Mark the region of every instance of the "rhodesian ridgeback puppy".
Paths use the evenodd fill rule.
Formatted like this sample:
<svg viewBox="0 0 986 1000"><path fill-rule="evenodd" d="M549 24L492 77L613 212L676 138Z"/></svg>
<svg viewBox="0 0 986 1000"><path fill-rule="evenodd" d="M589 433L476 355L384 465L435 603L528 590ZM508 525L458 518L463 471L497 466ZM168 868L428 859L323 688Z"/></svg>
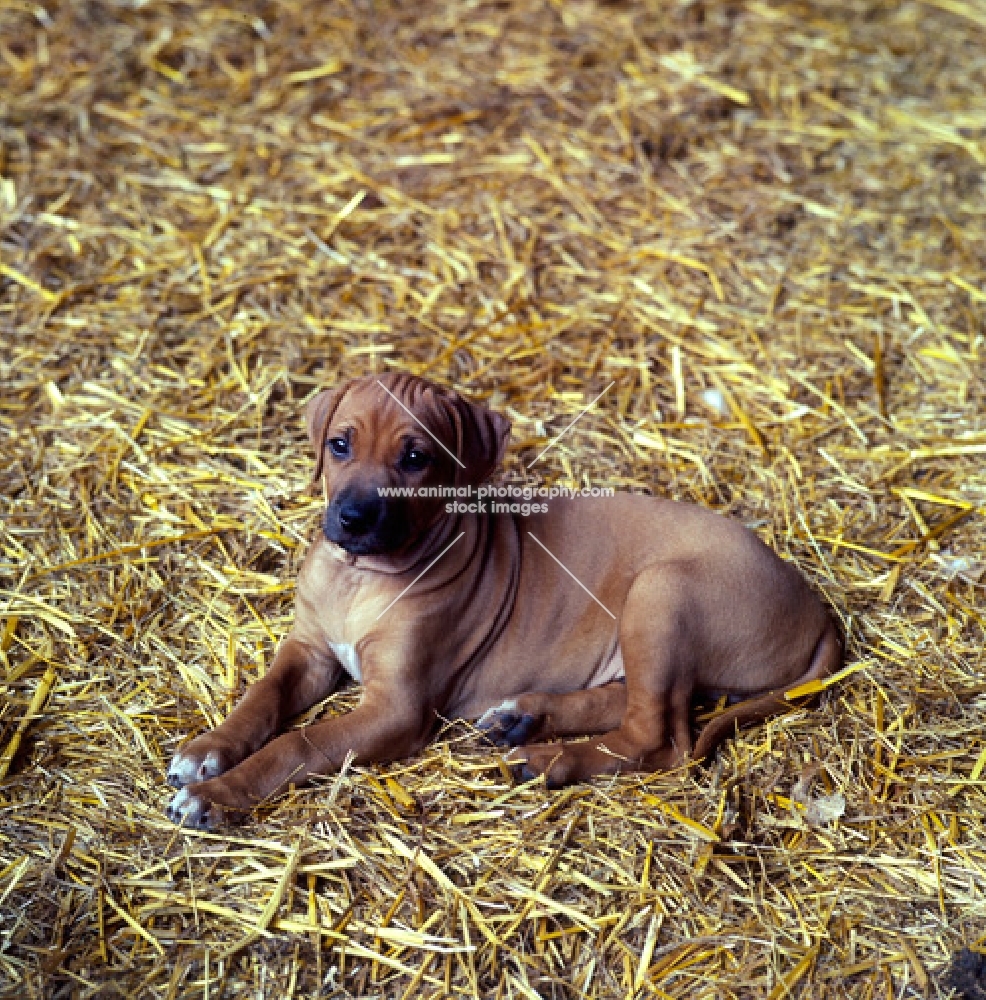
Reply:
<svg viewBox="0 0 986 1000"><path fill-rule="evenodd" d="M782 561L747 528L704 508L640 495L556 500L529 516L446 511L447 499L420 495L441 484L475 488L493 472L504 454L511 426L505 418L421 378L391 374L363 377L315 396L307 409L308 428L327 501L321 528L298 575L296 620L266 675L252 685L224 723L185 744L170 765L169 780L180 788L167 810L176 822L207 829L306 779L339 768L351 751L359 764L414 755L433 735L439 718L475 720L495 744L519 747L508 758L523 779L544 775L549 788L626 769L663 770L706 756L738 726L790 707L783 692L837 669L843 656L839 634L824 607L795 568ZM331 693L346 673L363 686L360 704L350 713L284 732L287 722ZM701 691L745 699L714 718L693 743L690 704ZM413 488L414 497L380 494L393 487ZM555 737L593 735L587 742L547 742Z"/></svg>

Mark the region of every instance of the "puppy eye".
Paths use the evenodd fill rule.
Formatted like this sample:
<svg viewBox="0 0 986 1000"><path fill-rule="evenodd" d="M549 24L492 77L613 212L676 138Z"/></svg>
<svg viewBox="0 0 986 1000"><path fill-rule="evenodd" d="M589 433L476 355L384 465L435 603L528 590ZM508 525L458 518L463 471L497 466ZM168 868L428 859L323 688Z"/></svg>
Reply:
<svg viewBox="0 0 986 1000"><path fill-rule="evenodd" d="M327 444L332 455L337 458L343 458L348 456L350 449L349 442L344 438L340 437L336 437L328 440Z"/></svg>
<svg viewBox="0 0 986 1000"><path fill-rule="evenodd" d="M415 472L423 470L429 463L431 459L429 454L422 450L417 448L412 448L403 455L399 463L402 470L409 472Z"/></svg>

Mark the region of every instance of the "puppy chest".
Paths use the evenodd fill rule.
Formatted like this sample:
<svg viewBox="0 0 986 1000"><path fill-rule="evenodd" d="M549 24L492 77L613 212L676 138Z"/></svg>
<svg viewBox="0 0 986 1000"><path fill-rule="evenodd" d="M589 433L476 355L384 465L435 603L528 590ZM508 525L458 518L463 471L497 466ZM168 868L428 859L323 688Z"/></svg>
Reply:
<svg viewBox="0 0 986 1000"><path fill-rule="evenodd" d="M348 675L356 682L361 682L362 676L359 654L354 644L338 642L329 642L329 646L338 659L341 665Z"/></svg>

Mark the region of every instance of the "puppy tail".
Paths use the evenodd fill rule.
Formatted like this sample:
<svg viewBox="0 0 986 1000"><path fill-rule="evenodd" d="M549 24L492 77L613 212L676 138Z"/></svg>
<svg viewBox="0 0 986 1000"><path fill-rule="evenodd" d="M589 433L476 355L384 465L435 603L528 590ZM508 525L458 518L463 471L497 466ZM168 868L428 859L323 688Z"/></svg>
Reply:
<svg viewBox="0 0 986 1000"><path fill-rule="evenodd" d="M809 668L798 680L784 688L770 691L761 696L743 701L726 710L711 720L701 732L694 746L691 756L698 763L709 757L723 740L733 735L742 727L763 722L770 717L790 710L795 707L800 699L788 699L785 693L812 681L821 679L836 671L842 664L843 649L840 636L834 624L830 622L816 645Z"/></svg>

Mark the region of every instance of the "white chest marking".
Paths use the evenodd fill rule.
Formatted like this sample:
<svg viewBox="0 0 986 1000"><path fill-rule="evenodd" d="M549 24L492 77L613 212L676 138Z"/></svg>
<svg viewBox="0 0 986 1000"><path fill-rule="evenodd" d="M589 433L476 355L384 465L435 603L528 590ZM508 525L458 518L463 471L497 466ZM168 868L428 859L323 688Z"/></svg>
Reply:
<svg viewBox="0 0 986 1000"><path fill-rule="evenodd" d="M333 652L338 658L343 668L355 682L361 682L362 677L359 656L354 645L346 643L334 643L330 642L329 645Z"/></svg>

